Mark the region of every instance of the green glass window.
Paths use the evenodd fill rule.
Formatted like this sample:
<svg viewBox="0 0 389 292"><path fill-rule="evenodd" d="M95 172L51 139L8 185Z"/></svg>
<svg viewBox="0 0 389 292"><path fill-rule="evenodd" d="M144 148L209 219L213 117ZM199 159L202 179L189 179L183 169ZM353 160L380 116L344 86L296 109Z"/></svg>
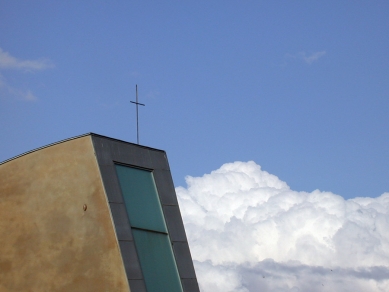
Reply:
<svg viewBox="0 0 389 292"><path fill-rule="evenodd" d="M140 262L145 279L147 289L149 292L154 291L161 291L165 292L182 291L181 285L172 250L168 236L164 234L153 232L136 229L133 229L133 234L138 252Z"/></svg>
<svg viewBox="0 0 389 292"><path fill-rule="evenodd" d="M144 277L146 286L148 292L183 292L176 264L162 210L154 180L153 175L151 171L119 165L115 165L124 199L140 263Z"/></svg>
<svg viewBox="0 0 389 292"><path fill-rule="evenodd" d="M116 165L116 168L126 207L128 212L131 225L133 227L167 233L167 230L157 192L152 172L145 170L120 165Z"/></svg>

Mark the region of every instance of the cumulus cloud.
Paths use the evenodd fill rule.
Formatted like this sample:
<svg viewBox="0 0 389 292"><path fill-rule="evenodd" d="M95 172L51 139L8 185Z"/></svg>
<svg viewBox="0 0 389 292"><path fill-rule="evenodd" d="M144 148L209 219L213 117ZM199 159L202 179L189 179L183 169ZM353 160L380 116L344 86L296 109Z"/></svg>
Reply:
<svg viewBox="0 0 389 292"><path fill-rule="evenodd" d="M7 52L3 51L0 47L0 68L14 69L35 70L41 70L54 67L53 63L49 60L48 59L30 60L24 60L16 59L18 58L12 56Z"/></svg>
<svg viewBox="0 0 389 292"><path fill-rule="evenodd" d="M187 187L176 188L182 214L200 286L203 292L232 291L244 292L253 291L389 291L389 192L377 198L357 198L346 200L335 194L316 190L310 193L294 191L276 176L262 170L260 166L251 161L224 164L221 168L201 177L186 177Z"/></svg>

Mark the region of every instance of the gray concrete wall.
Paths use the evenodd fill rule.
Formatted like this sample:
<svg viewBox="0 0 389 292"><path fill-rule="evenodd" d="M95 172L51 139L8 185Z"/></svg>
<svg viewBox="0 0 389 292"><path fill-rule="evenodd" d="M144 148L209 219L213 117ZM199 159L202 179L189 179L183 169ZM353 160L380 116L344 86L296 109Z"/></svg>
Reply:
<svg viewBox="0 0 389 292"><path fill-rule="evenodd" d="M135 245L127 213L115 168L115 163L143 168L152 171L167 227L170 240L174 254L182 286L184 292L199 292L199 288L180 211L166 154L164 151L134 144L97 135L92 135L93 142L95 149L97 159L114 220L117 234L125 264L127 275L132 291L137 292L146 292L146 288Z"/></svg>

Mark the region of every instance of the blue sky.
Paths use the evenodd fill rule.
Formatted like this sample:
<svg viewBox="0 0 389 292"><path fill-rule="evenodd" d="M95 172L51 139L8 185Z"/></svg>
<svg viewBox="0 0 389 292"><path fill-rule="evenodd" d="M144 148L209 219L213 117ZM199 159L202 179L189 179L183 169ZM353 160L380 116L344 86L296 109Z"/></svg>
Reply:
<svg viewBox="0 0 389 292"><path fill-rule="evenodd" d="M136 143L135 107L129 102L135 99L135 83L139 89L139 101L147 105L140 109L140 144L166 150L176 186L185 186L185 175L200 176L229 162L253 160L265 170L276 175L296 191L330 191L347 199L358 196L376 197L389 190L389 114L389 1L168 1L162 2L130 1L0 1L0 113L1 161L37 147L80 134L92 132Z"/></svg>

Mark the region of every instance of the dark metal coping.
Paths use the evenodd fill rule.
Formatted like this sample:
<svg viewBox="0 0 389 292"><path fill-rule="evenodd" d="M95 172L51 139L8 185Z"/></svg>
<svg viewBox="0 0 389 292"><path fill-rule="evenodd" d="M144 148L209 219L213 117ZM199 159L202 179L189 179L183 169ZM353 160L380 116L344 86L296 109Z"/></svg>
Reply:
<svg viewBox="0 0 389 292"><path fill-rule="evenodd" d="M162 150L130 142L118 139L113 138L106 136L90 132L91 133L88 133L76 136L62 140L43 146L34 149L23 153L13 157L0 162L0 165L4 164L10 161L14 160L18 158L26 155L40 150L46 148L62 143L72 140L87 136L92 136L99 137L111 140L128 144L131 144L139 147L142 148L161 152L166 153L164 150Z"/></svg>

